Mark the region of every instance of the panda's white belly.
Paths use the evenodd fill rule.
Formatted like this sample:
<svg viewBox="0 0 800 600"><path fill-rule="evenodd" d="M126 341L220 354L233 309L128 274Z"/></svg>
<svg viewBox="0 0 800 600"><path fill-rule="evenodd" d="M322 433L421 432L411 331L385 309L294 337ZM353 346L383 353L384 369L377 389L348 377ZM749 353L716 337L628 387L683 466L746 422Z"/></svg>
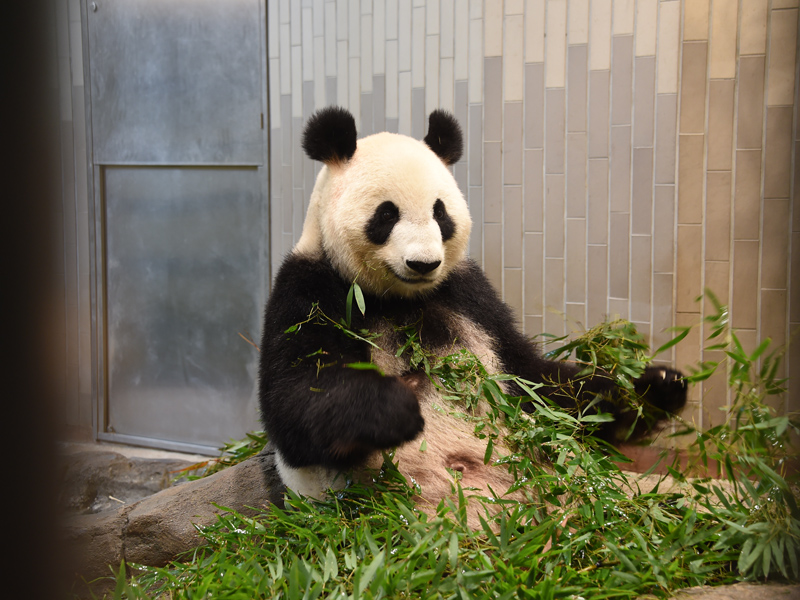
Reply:
<svg viewBox="0 0 800 600"><path fill-rule="evenodd" d="M418 484L421 492L418 502L423 511L433 512L440 501L453 495L454 479L452 472L460 472L461 487L475 489L469 493L490 497L494 494L503 495L514 481L505 467L483 464L487 442L476 437L473 432L474 425L451 413L459 409L442 399L435 386L427 381L416 390L425 424L424 431L415 439L396 449L395 458L400 472L412 483ZM346 483L343 475L337 471L318 466L291 468L276 451L277 468L285 485L298 493L319 499L323 498L327 489L342 489ZM444 356L464 347L477 356L489 372L497 372L500 364L492 349L491 340L487 334L462 317L452 315L451 329L458 333L456 347L437 349ZM389 347L373 351L372 359L386 375L401 376L409 370L406 360L394 356L401 341L388 326L377 341ZM377 452L365 464L366 469L379 469L382 463L381 453ZM468 519L472 525L479 526L476 512L472 511Z"/></svg>

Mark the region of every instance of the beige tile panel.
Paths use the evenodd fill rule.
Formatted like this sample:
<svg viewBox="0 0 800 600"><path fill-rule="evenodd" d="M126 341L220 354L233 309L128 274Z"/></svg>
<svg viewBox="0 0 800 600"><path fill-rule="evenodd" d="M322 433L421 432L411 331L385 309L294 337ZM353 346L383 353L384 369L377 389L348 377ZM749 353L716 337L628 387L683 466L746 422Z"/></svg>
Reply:
<svg viewBox="0 0 800 600"><path fill-rule="evenodd" d="M791 133L792 129L793 107L768 107L767 112L767 117L765 149L764 198L788 198L791 192L792 170L792 146Z"/></svg>
<svg viewBox="0 0 800 600"><path fill-rule="evenodd" d="M542 315L544 292L544 237L542 233L526 233L524 235L524 306L526 315Z"/></svg>
<svg viewBox="0 0 800 600"><path fill-rule="evenodd" d="M600 71L589 71L589 90L588 94L589 112L588 134L589 138L589 154L590 158L609 156L609 107L610 73L607 69Z"/></svg>
<svg viewBox="0 0 800 600"><path fill-rule="evenodd" d="M543 232L543 203L544 191L543 168L543 149L538 149L524 150L525 169L523 194L524 204L524 226L526 232Z"/></svg>
<svg viewBox="0 0 800 600"><path fill-rule="evenodd" d="M716 171L707 173L707 193L705 223L705 260L710 261L730 261L731 199L731 184L732 176L730 171Z"/></svg>
<svg viewBox="0 0 800 600"><path fill-rule="evenodd" d="M681 134L679 138L678 194L678 223L685 224L697 224L702 222L702 212L704 176L703 160L704 150L704 135L685 135Z"/></svg>
<svg viewBox="0 0 800 600"><path fill-rule="evenodd" d="M614 319L618 318L623 319L629 319L629 303L628 299L624 299L612 297L608 299L608 315L610 319Z"/></svg>
<svg viewBox="0 0 800 600"><path fill-rule="evenodd" d="M763 0L742 0L741 9L741 16L739 50L740 55L763 54L766 50L767 21L768 7L768 3Z"/></svg>
<svg viewBox="0 0 800 600"><path fill-rule="evenodd" d="M800 273L797 272L800 267L800 232L793 232L791 236L790 291L790 320L795 323L800 323ZM799 346L800 344L794 344Z"/></svg>
<svg viewBox="0 0 800 600"><path fill-rule="evenodd" d="M659 7L657 77L657 93L662 94L674 94L678 92L678 80L680 48L680 26L681 2L660 2Z"/></svg>
<svg viewBox="0 0 800 600"><path fill-rule="evenodd" d="M606 244L608 240L608 216L609 212L608 195L608 180L609 176L608 159L589 159L588 177L588 244Z"/></svg>
<svg viewBox="0 0 800 600"><path fill-rule="evenodd" d="M708 44L704 42L683 42L683 49L680 108L680 133L703 133L705 129L707 57Z"/></svg>
<svg viewBox="0 0 800 600"><path fill-rule="evenodd" d="M524 24L522 15L514 15L505 18L504 43L504 53L503 57L505 94L504 101L509 102L523 100L524 78Z"/></svg>
<svg viewBox="0 0 800 600"><path fill-rule="evenodd" d="M484 4L484 52L486 57L495 56L501 56L503 52L503 2L489 2Z"/></svg>
<svg viewBox="0 0 800 600"><path fill-rule="evenodd" d="M739 58L739 67L737 122L737 148L761 148L762 142L764 98L765 56L748 56Z"/></svg>
<svg viewBox="0 0 800 600"><path fill-rule="evenodd" d="M546 174L545 179L545 256L549 258L564 258L565 222L565 198L564 175L558 174Z"/></svg>
<svg viewBox="0 0 800 600"><path fill-rule="evenodd" d="M624 125L611 128L610 190L610 207L612 211L621 212L630 212L631 186L631 166L632 162L631 149L631 125Z"/></svg>
<svg viewBox="0 0 800 600"><path fill-rule="evenodd" d="M609 254L610 259L609 266L609 297L629 299L630 255L630 245L629 213L613 213L609 217L610 221Z"/></svg>
<svg viewBox="0 0 800 600"><path fill-rule="evenodd" d="M790 105L794 103L796 68L796 55L798 28L798 9L771 11L770 28L768 78L767 101L768 106Z"/></svg>
<svg viewBox="0 0 800 600"><path fill-rule="evenodd" d="M669 273L653 273L652 326L651 349L654 351L674 337L674 333L667 330L673 326L674 313L673 308L673 275ZM658 357L672 363L674 362L674 350L668 350Z"/></svg>
<svg viewBox="0 0 800 600"><path fill-rule="evenodd" d="M703 294L708 290L724 305L730 306L730 262L726 261L712 261L706 260L704 265L705 271L704 276L705 277ZM704 314L709 315L715 312L712 300L706 296L703 303L704 307Z"/></svg>
<svg viewBox="0 0 800 600"><path fill-rule="evenodd" d="M566 16L567 4L566 0L548 0L546 15L546 31L545 42L546 50L544 59L545 63L545 84L547 88L563 88L565 84L566 70Z"/></svg>
<svg viewBox="0 0 800 600"><path fill-rule="evenodd" d="M567 137L567 202L566 213L568 218L586 217L587 167L587 133L580 133L569 133Z"/></svg>
<svg viewBox="0 0 800 600"><path fill-rule="evenodd" d="M523 303L522 286L522 269L516 268L517 269L506 268L504 274L504 283L503 296L506 303L511 307L518 327L522 326Z"/></svg>
<svg viewBox="0 0 800 600"><path fill-rule="evenodd" d="M502 283L503 270L502 265L502 248L503 244L502 235L502 223L484 223L483 227L484 233L484 271L492 284L498 292L502 292L503 288Z"/></svg>
<svg viewBox="0 0 800 600"><path fill-rule="evenodd" d="M587 295L586 299L587 307L587 324L593 324L601 322L607 314L607 305L608 287L607 270L608 250L605 245L589 245L587 255Z"/></svg>
<svg viewBox="0 0 800 600"><path fill-rule="evenodd" d="M633 177L631 207L631 233L636 234L648 234L652 233L653 203L654 196L653 181L653 148L633 148Z"/></svg>
<svg viewBox="0 0 800 600"><path fill-rule="evenodd" d="M544 331L562 336L565 332L565 324L563 316L564 306L564 258L545 258L544 282L545 286L544 303Z"/></svg>
<svg viewBox="0 0 800 600"><path fill-rule="evenodd" d="M648 235L632 235L631 240L631 281L630 285L631 307L630 317L633 321L650 323L651 318L652 290L651 292L652 264L651 260L652 252L652 237Z"/></svg>
<svg viewBox="0 0 800 600"><path fill-rule="evenodd" d="M733 125L734 91L735 82L732 78L724 80L710 80L709 87L708 134L707 167L708 171L717 170L730 170L732 166L733 142Z"/></svg>
<svg viewBox="0 0 800 600"><path fill-rule="evenodd" d="M636 4L637 11L636 18L636 35L635 56L652 56L656 54L657 42L657 34L658 0L638 0Z"/></svg>
<svg viewBox="0 0 800 600"><path fill-rule="evenodd" d="M504 196L503 218L504 228L503 232L504 246L504 268L522 268L523 221L522 190L520 186L503 186Z"/></svg>
<svg viewBox="0 0 800 600"><path fill-rule="evenodd" d="M584 303L586 296L586 259L587 247L586 240L587 232L586 219L581 218L577 219L567 219L566 224L566 302Z"/></svg>
<svg viewBox="0 0 800 600"><path fill-rule="evenodd" d="M612 26L614 35L634 34L634 25L636 2L635 0L616 0L613 4L613 21Z"/></svg>
<svg viewBox="0 0 800 600"><path fill-rule="evenodd" d="M758 325L759 253L759 241L737 240L734 244L734 256L731 301L731 324L736 328L756 329Z"/></svg>
<svg viewBox="0 0 800 600"><path fill-rule="evenodd" d="M714 0L712 5L709 66L709 77L714 78L734 78L736 71L736 51L738 27L738 10L739 0Z"/></svg>
<svg viewBox="0 0 800 600"><path fill-rule="evenodd" d="M589 0L570 0L568 4L567 40L569 44L584 44L588 43L589 20Z"/></svg>
<svg viewBox="0 0 800 600"><path fill-rule="evenodd" d="M653 146L654 128L654 117L656 97L655 92L655 57L636 57L634 65L635 74L634 78L633 115L633 147Z"/></svg>
<svg viewBox="0 0 800 600"><path fill-rule="evenodd" d="M586 307L585 303L575 303L567 302L565 305L565 315L567 323L567 329L570 331L581 331L585 329L587 324L586 317ZM590 326L594 324L589 324Z"/></svg>
<svg viewBox="0 0 800 600"><path fill-rule="evenodd" d="M680 312L699 312L700 308L696 300L702 292L702 248L703 238L701 225L691 225L679 224L677 232L676 298L676 309Z"/></svg>
<svg viewBox="0 0 800 600"><path fill-rule="evenodd" d="M655 179L655 183L671 184L675 183L676 149L676 132L677 94L658 94L656 104Z"/></svg>
<svg viewBox="0 0 800 600"><path fill-rule="evenodd" d="M524 318L524 334L529 337L534 336L538 336L543 330L543 317L539 316L526 315ZM536 341L540 341L538 337Z"/></svg>
<svg viewBox="0 0 800 600"><path fill-rule="evenodd" d="M790 224L790 204L788 199L767 199L764 201L763 218L761 277L761 288L787 289L789 260L789 244L791 239Z"/></svg>
<svg viewBox="0 0 800 600"><path fill-rule="evenodd" d="M790 8L797 7L799 3L798 0L773 0L772 5L772 9Z"/></svg>
<svg viewBox="0 0 800 600"><path fill-rule="evenodd" d="M690 367L696 366L700 360L702 344L700 327L698 325L700 318L698 314L694 313L682 313L678 312L675 317L675 325L678 327L692 327L689 334L679 343L675 347L675 364L677 368L687 373ZM699 390L698 386L691 386L689 390L689 400L695 400L699 399ZM684 418L691 419L691 413L689 407L681 413Z"/></svg>
<svg viewBox="0 0 800 600"><path fill-rule="evenodd" d="M683 40L704 40L708 39L709 19L709 0L689 0L684 3L684 29Z"/></svg>
<svg viewBox="0 0 800 600"><path fill-rule="evenodd" d="M762 163L760 150L736 150L735 186L734 197L734 239L741 240L747 239L754 240L759 239L760 225L761 187Z"/></svg>
<svg viewBox="0 0 800 600"><path fill-rule="evenodd" d="M800 388L795 382L800 381L800 344L794 343L789 346L788 369L788 375L790 382L790 392L786 400L786 412L790 412L795 413L800 412ZM800 331L800 323L794 322L790 324L790 330L795 340Z"/></svg>
<svg viewBox="0 0 800 600"><path fill-rule="evenodd" d="M658 273L672 273L674 268L675 226L675 187L671 185L657 185L655 189L654 201L653 242L653 272Z"/></svg>
<svg viewBox="0 0 800 600"><path fill-rule="evenodd" d="M529 63L540 62L544 62L544 42L545 10L546 0L526 0L525 13L525 61Z"/></svg>
<svg viewBox="0 0 800 600"><path fill-rule="evenodd" d="M612 0L593 0L590 6L589 45L589 68L593 70L610 69L611 61L611 13Z"/></svg>
<svg viewBox="0 0 800 600"><path fill-rule="evenodd" d="M565 103L565 88L556 88L545 90L546 113L545 132L545 156L547 173L564 173L565 131L565 114L566 110Z"/></svg>
<svg viewBox="0 0 800 600"><path fill-rule="evenodd" d="M765 289L761 291L761 323L760 340L771 338L772 342L769 349L774 349L786 345L786 333L788 321L787 308L787 290L777 290ZM779 378L785 371L785 363L783 363L779 369L778 374Z"/></svg>
<svg viewBox="0 0 800 600"><path fill-rule="evenodd" d="M796 141L794 145L794 174L793 197L793 206L794 204L792 231L800 231L800 168L798 168L798 162L800 162L800 141ZM798 127L800 127L800 119L798 119Z"/></svg>

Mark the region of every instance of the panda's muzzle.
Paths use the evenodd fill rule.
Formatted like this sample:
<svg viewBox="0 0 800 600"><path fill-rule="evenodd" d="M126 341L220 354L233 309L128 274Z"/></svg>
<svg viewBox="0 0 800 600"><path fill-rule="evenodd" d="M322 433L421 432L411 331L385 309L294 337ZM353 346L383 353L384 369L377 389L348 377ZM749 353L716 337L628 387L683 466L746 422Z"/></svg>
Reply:
<svg viewBox="0 0 800 600"><path fill-rule="evenodd" d="M406 266L413 271L422 275L426 275L430 273L436 269L441 264L440 260L429 262L406 260Z"/></svg>

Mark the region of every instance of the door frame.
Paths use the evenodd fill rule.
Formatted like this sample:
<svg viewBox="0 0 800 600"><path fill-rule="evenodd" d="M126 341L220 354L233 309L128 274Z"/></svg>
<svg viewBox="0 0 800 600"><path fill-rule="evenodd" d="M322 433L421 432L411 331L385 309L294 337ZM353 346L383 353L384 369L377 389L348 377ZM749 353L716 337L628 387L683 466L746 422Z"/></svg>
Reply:
<svg viewBox="0 0 800 600"><path fill-rule="evenodd" d="M80 0L83 65L87 170L89 226L90 285L92 434L95 440L174 451L216 456L220 453L217 447L117 433L109 430L108 347L106 253L104 178L104 165L95 165L93 148L89 13L92 9L93 0ZM261 98L262 108L262 142L263 164L257 167L264 206L262 215L264 232L271 234L270 159L270 143L269 76L267 11L266 0L257 0L259 15L259 67L262 78ZM264 267L263 273L256 273L253 277L261 277L259 292L261 297L267 299L271 283L270 240L262 245L261 263Z"/></svg>

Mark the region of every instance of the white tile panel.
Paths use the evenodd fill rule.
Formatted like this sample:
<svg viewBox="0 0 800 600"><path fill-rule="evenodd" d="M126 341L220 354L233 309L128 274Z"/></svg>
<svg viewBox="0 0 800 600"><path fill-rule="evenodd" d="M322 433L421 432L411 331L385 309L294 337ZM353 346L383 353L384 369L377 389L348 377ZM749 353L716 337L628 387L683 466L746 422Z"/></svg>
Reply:
<svg viewBox="0 0 800 600"><path fill-rule="evenodd" d="M441 0L441 7L440 36L440 56L443 58L450 58L454 57L454 0Z"/></svg>
<svg viewBox="0 0 800 600"><path fill-rule="evenodd" d="M336 27L336 5L331 2L325 4L325 75L331 77L336 76L336 56L337 50Z"/></svg>
<svg viewBox="0 0 800 600"><path fill-rule="evenodd" d="M386 17L385 21L386 27L386 40L394 40L398 39L398 24L399 20L398 15L398 0L386 0L386 6L385 13Z"/></svg>
<svg viewBox="0 0 800 600"><path fill-rule="evenodd" d="M271 59L278 58L280 51L280 24L278 12L278 4L277 0L269 0L268 9L268 17L267 21L268 31L268 57Z"/></svg>
<svg viewBox="0 0 800 600"><path fill-rule="evenodd" d="M483 0L469 0L470 2L469 10L470 14L470 19L479 19L483 18Z"/></svg>
<svg viewBox="0 0 800 600"><path fill-rule="evenodd" d="M425 3L426 15L426 31L427 35L436 35L440 33L440 5L439 0L429 0Z"/></svg>
<svg viewBox="0 0 800 600"><path fill-rule="evenodd" d="M269 71L270 123L271 129L279 129L281 124L280 105L280 97L281 93L280 76L281 72L280 61L277 57L269 60Z"/></svg>
<svg viewBox="0 0 800 600"><path fill-rule="evenodd" d="M469 29L469 103L479 103L483 101L483 49L482 45L483 33L483 24L481 19L470 20Z"/></svg>
<svg viewBox="0 0 800 600"><path fill-rule="evenodd" d="M291 17L291 13L290 0L280 0L280 9L279 13L280 17L280 24L289 24Z"/></svg>
<svg viewBox="0 0 800 600"><path fill-rule="evenodd" d="M313 43L314 49L314 105L317 110L324 107L327 103L326 98L325 56L325 41L323 37L314 37Z"/></svg>
<svg viewBox="0 0 800 600"><path fill-rule="evenodd" d="M425 47L426 43L425 38L425 11L424 7L414 7L412 17L411 46L411 67L412 87L419 88L424 87L425 83Z"/></svg>
<svg viewBox="0 0 800 600"><path fill-rule="evenodd" d="M376 0L373 6L372 29L373 61L373 74L378 75L385 74L385 57L386 35L386 23L385 0Z"/></svg>
<svg viewBox="0 0 800 600"><path fill-rule="evenodd" d="M399 68L400 71L411 71L411 66L412 62L411 58L412 38L412 15L411 0L399 0L398 15L398 40L399 44L398 48Z"/></svg>
<svg viewBox="0 0 800 600"><path fill-rule="evenodd" d="M361 57L361 25L360 4L359 0L350 0L348 11L348 27L349 57L352 58Z"/></svg>
<svg viewBox="0 0 800 600"><path fill-rule="evenodd" d="M291 93L292 66L291 51L291 39L290 28L288 24L282 24L280 28L281 32L280 41L280 67L281 71L280 90L282 95L286 95Z"/></svg>
<svg viewBox="0 0 800 600"><path fill-rule="evenodd" d="M524 0L505 0L504 4L505 14L508 15L522 15L524 11Z"/></svg>
<svg viewBox="0 0 800 600"><path fill-rule="evenodd" d="M360 79L361 83L361 93L368 93L373 91L373 64L374 56L372 39L373 27L371 14L361 15L361 38L362 52L360 56L361 64L361 75Z"/></svg>
<svg viewBox="0 0 800 600"><path fill-rule="evenodd" d="M341 41L347 39L348 35L348 0L337 0L336 5L336 10L337 20L336 24L337 34L337 40Z"/></svg>
<svg viewBox="0 0 800 600"><path fill-rule="evenodd" d="M398 103L398 133L406 135L411 135L411 91L412 87L411 82L411 73L407 71L399 73L398 82L398 94L399 98Z"/></svg>
<svg viewBox="0 0 800 600"><path fill-rule="evenodd" d="M440 63L439 80L439 107L450 112L454 112L454 58L442 58Z"/></svg>
<svg viewBox="0 0 800 600"><path fill-rule="evenodd" d="M455 0L455 5L454 10L455 14L454 33L454 75L456 80L466 80L469 76L469 40L470 30L468 8L468 0Z"/></svg>
<svg viewBox="0 0 800 600"><path fill-rule="evenodd" d="M312 9L309 8L302 11L302 81L312 81L314 78L314 58Z"/></svg>
<svg viewBox="0 0 800 600"><path fill-rule="evenodd" d="M484 37L484 52L487 57L501 56L503 51L503 4L499 1L489 1L484 6L485 10L484 23L485 28Z"/></svg>
<svg viewBox="0 0 800 600"><path fill-rule="evenodd" d="M349 71L350 75L349 80L348 95L349 97L347 106L355 118L357 130L361 129L360 119L361 113L360 107L361 101L360 76L359 78L361 58L353 57L349 59Z"/></svg>
<svg viewBox="0 0 800 600"><path fill-rule="evenodd" d="M292 117L303 117L303 111L302 78L299 76L302 72L302 46L292 46L291 51L291 64L292 74L291 83L292 105Z"/></svg>
<svg viewBox="0 0 800 600"><path fill-rule="evenodd" d="M313 0L313 36L324 36L325 1L323 0Z"/></svg>
<svg viewBox="0 0 800 600"><path fill-rule="evenodd" d="M302 17L301 10L302 6L300 2L291 2L290 17L289 23L291 30L291 46L300 45L302 41Z"/></svg>
<svg viewBox="0 0 800 600"><path fill-rule="evenodd" d="M394 119L398 118L398 79L399 75L398 68L398 40L389 40L386 44L386 75L385 79L386 109L386 118L390 118Z"/></svg>
<svg viewBox="0 0 800 600"><path fill-rule="evenodd" d="M337 45L337 102L342 106L347 106L348 102L348 89L349 68L347 52L347 41L339 41Z"/></svg>
<svg viewBox="0 0 800 600"><path fill-rule="evenodd" d="M440 65L439 54L439 35L428 35L426 38L425 67L425 102L426 114L428 114L438 107L439 99L439 69Z"/></svg>

